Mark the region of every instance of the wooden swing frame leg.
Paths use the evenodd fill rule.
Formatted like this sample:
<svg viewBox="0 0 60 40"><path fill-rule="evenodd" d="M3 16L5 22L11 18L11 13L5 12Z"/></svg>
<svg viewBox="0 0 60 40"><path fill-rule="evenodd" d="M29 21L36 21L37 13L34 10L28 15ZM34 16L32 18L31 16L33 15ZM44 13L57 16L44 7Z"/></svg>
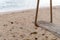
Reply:
<svg viewBox="0 0 60 40"><path fill-rule="evenodd" d="M39 4L40 0L38 0L37 3L36 13L35 20L35 26L39 27L39 25L37 24L38 12L39 8ZM52 12L52 0L50 0L50 23L54 22L53 21Z"/></svg>

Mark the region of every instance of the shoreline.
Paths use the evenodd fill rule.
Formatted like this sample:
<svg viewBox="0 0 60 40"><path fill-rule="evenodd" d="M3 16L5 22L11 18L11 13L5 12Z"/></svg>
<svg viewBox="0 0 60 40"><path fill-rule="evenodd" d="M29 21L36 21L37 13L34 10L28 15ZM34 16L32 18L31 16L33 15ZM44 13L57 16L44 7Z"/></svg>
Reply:
<svg viewBox="0 0 60 40"><path fill-rule="evenodd" d="M32 9L28 8L30 9L21 9L23 10L19 9L9 10L4 11L0 11L0 13L5 13L8 12L6 13L11 12L19 12L31 10L36 10L36 8L30 8ZM42 8L38 8L41 9L49 9L49 7L40 7ZM59 8L60 6L53 6L53 8Z"/></svg>

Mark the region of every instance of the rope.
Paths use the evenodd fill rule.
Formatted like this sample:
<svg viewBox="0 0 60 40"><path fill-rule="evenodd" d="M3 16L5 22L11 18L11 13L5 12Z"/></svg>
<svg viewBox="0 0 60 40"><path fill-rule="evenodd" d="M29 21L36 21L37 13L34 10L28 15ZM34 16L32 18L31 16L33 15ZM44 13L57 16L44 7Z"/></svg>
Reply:
<svg viewBox="0 0 60 40"><path fill-rule="evenodd" d="M35 18L35 24L37 27L37 21L38 15L39 5L39 1L41 0L38 0L37 3L36 13ZM53 20L52 13L52 0L50 0L50 20L51 24Z"/></svg>
<svg viewBox="0 0 60 40"><path fill-rule="evenodd" d="M39 4L39 0L37 2L36 14L35 19L35 26L37 24L37 20L38 14Z"/></svg>
<svg viewBox="0 0 60 40"><path fill-rule="evenodd" d="M51 24L53 20L52 13L52 0L50 0L50 20Z"/></svg>

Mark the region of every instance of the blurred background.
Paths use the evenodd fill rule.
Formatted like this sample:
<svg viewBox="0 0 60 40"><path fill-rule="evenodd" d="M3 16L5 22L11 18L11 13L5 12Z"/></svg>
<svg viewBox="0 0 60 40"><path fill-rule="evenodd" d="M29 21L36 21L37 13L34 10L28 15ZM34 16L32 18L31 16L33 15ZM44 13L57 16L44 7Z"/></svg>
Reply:
<svg viewBox="0 0 60 40"><path fill-rule="evenodd" d="M0 12L9 11L10 11L14 10L12 11L17 10L24 10L31 9L35 9L36 7L37 0L0 0ZM40 0L40 4L41 8L45 7L49 7L49 3L51 3L49 1L51 0ZM60 5L60 0L52 0L53 4L53 6L55 6Z"/></svg>

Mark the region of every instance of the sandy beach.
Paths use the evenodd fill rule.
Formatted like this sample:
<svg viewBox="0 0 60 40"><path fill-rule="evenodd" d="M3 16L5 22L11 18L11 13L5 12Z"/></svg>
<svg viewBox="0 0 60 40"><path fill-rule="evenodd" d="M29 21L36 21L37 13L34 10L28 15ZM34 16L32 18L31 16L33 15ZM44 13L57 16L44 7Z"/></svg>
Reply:
<svg viewBox="0 0 60 40"><path fill-rule="evenodd" d="M31 10L22 11L10 12L0 12L1 14L4 13L3 15L0 15L0 40L60 40L59 38L54 35L50 32L48 32L48 31L43 29L39 27L37 27L34 25L35 17L35 11L37 10L33 9ZM39 8L38 22L39 20L50 21L49 18L50 18L49 11L50 13L49 8L41 8L41 11ZM56 6L58 7L53 7L53 23L60 26L60 7L59 9L60 6ZM8 15L8 13L9 13L9 14Z"/></svg>

